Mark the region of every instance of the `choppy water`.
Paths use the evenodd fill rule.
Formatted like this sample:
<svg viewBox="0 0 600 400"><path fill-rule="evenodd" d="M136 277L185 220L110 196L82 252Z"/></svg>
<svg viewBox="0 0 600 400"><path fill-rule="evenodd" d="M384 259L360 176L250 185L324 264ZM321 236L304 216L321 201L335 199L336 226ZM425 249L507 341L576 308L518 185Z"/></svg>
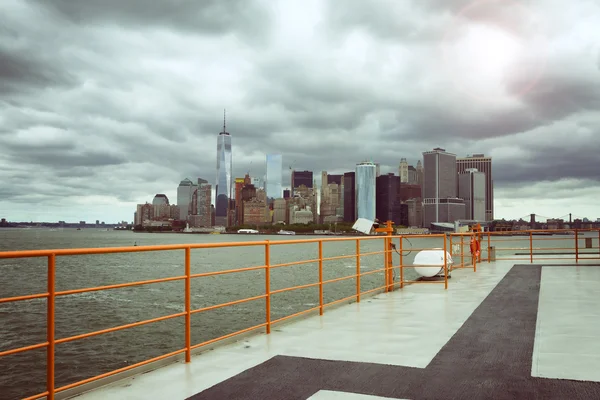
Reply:
<svg viewBox="0 0 600 400"><path fill-rule="evenodd" d="M184 321L182 317L56 346L56 385L61 386L176 350L184 346ZM56 339L184 311L183 281L171 282L60 297L56 298ZM57 291L184 275L184 250L176 251L57 257L56 281ZM135 242L139 245L223 242L246 240L285 240L291 237L271 236L156 234L89 229L67 230L34 229L0 229L0 250L130 246ZM40 299L0 305L0 351L43 342L46 334L46 300ZM264 294L264 270L198 278L192 281L192 309ZM0 399L14 399L45 391L45 349L0 358ZM265 319L263 299L192 315L192 344L198 343L262 323ZM0 260L0 298L46 292L46 258ZM250 247L192 250L191 263L192 273L197 273L254 266L264 264L264 247ZM272 320L315 306L318 302L318 287L272 295ZM318 281L318 265L314 263L273 269L271 277L271 290ZM271 264L317 258L317 243L271 246ZM324 280L355 274L355 259L329 260L324 263ZM328 302L355 294L355 280L349 280L324 285L324 301ZM354 254L355 241L324 243L324 257ZM384 279L382 272L361 277L361 289L365 291L383 285ZM383 267L383 255L361 257L361 267L364 272ZM409 239L414 247L437 247L442 245L441 239ZM361 253L382 250L382 242L377 239L362 242ZM562 246L553 241L536 243L536 247L574 247L573 237L564 237ZM498 247L528 247L528 241L498 242ZM414 252L403 259L405 264L412 263ZM516 252L499 250L498 257ZM407 269L407 279L414 278L414 273Z"/></svg>

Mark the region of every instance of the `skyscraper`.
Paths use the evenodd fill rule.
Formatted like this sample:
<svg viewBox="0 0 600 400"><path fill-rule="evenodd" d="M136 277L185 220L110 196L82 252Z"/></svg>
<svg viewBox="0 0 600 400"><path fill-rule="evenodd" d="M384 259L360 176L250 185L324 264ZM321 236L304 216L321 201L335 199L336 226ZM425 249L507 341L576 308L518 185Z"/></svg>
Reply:
<svg viewBox="0 0 600 400"><path fill-rule="evenodd" d="M282 154L266 154L266 191L267 199L275 199L282 198L282 181L283 175L282 171L283 167L282 162Z"/></svg>
<svg viewBox="0 0 600 400"><path fill-rule="evenodd" d="M480 221L485 221L486 215L486 177L484 173L480 172L473 167L458 175L459 186L458 196L464 199L466 208L465 217L468 219Z"/></svg>
<svg viewBox="0 0 600 400"><path fill-rule="evenodd" d="M485 221L492 221L494 218L494 192L493 187L492 164L492 157L487 157L483 154L473 154L472 156L468 156L464 158L457 158L457 171L459 174L464 172L468 169L475 168L480 172L485 173L485 179L486 193L485 198L486 202L485 211Z"/></svg>
<svg viewBox="0 0 600 400"><path fill-rule="evenodd" d="M355 176L355 172L348 172L344 173L343 180L344 192L343 197L344 195L344 221L353 223L356 219L356 209Z"/></svg>
<svg viewBox="0 0 600 400"><path fill-rule="evenodd" d="M363 162L356 165L355 185L356 193L356 208L357 218L363 218L374 221L376 217L376 180L377 168L375 164L371 162Z"/></svg>
<svg viewBox="0 0 600 400"><path fill-rule="evenodd" d="M423 203L424 227L428 228L432 222L453 222L458 219L463 219L465 210L463 201L457 199L457 186L456 155L445 151L445 149L436 148L432 151L428 151L423 153L424 174L422 192L423 198Z"/></svg>
<svg viewBox="0 0 600 400"><path fill-rule="evenodd" d="M232 187L233 183L232 176L232 162L231 135L226 131L225 110L224 115L223 130L219 133L217 143L217 165L216 188L215 224L219 226L227 226L229 210L229 204L232 197Z"/></svg>
<svg viewBox="0 0 600 400"><path fill-rule="evenodd" d="M313 188L313 171L299 171L293 170L291 176L291 183L292 189L291 195L294 196L296 192L295 189L299 188L302 185L306 186L306 188Z"/></svg>
<svg viewBox="0 0 600 400"><path fill-rule="evenodd" d="M401 158L401 159L399 167L399 172L400 182L404 183L408 183L409 181L409 166L407 161L406 158Z"/></svg>
<svg viewBox="0 0 600 400"><path fill-rule="evenodd" d="M177 205L180 211L179 219L183 221L187 221L187 217L190 213L190 207L192 200L193 194L197 187L188 177L180 182L177 191Z"/></svg>

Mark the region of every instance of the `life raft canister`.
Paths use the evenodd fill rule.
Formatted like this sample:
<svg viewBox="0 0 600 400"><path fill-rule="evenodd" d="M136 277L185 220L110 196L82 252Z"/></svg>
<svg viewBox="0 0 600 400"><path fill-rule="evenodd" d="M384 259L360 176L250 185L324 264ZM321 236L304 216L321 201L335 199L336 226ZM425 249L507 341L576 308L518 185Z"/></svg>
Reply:
<svg viewBox="0 0 600 400"><path fill-rule="evenodd" d="M476 240L474 236L472 236L470 242L470 251L473 256L478 257L479 257L480 253L480 242L477 240Z"/></svg>

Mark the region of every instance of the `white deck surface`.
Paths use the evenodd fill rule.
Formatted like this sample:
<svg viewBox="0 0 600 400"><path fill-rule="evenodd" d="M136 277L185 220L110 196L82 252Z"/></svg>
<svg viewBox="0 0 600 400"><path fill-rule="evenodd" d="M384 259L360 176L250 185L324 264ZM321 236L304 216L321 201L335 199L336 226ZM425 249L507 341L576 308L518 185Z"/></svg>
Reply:
<svg viewBox="0 0 600 400"><path fill-rule="evenodd" d="M600 268L583 267L550 267L542 269L540 292L532 368L532 376L580 380L600 381Z"/></svg>
<svg viewBox="0 0 600 400"><path fill-rule="evenodd" d="M351 393L342 392L325 390L321 390L312 396L307 400L408 400L406 399L399 399L393 398Z"/></svg>
<svg viewBox="0 0 600 400"><path fill-rule="evenodd" d="M476 274L470 269L453 271L448 290L444 290L443 284L415 284L389 294L380 294L372 298L363 298L360 304L345 305L335 309L326 309L323 317L316 316L278 327L269 335L262 334L195 356L189 364L178 362L148 373L129 378L78 396L80 400L169 398L173 400L184 399L261 363L276 355L284 355L323 359L380 363L424 368L461 326L516 262L501 261L493 263L482 263ZM550 267L543 269L535 350L533 376L595 380L600 381L600 342L594 342L591 337L595 333L598 338L600 322L600 268ZM353 400L382 399L377 397L335 392L321 391L312 396L310 400L343 399Z"/></svg>

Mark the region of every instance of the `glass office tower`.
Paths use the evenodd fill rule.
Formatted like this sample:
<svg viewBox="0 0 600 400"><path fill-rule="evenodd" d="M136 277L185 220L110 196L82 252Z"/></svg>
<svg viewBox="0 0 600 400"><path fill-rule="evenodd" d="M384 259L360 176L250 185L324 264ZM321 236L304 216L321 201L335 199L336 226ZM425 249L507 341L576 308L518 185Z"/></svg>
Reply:
<svg viewBox="0 0 600 400"><path fill-rule="evenodd" d="M271 199L275 199L282 198L282 176L283 178L282 169L283 168L282 161L282 154L268 154L266 157L266 192L267 198Z"/></svg>
<svg viewBox="0 0 600 400"><path fill-rule="evenodd" d="M377 168L375 164L371 162L363 162L356 165L355 178L356 213L357 218L364 218L374 222L376 215L376 180Z"/></svg>
<svg viewBox="0 0 600 400"><path fill-rule="evenodd" d="M217 165L216 190L215 219L215 225L220 226L228 226L229 203L232 198L233 183L232 176L232 162L231 135L227 132L224 119L223 131L219 133L217 144Z"/></svg>

